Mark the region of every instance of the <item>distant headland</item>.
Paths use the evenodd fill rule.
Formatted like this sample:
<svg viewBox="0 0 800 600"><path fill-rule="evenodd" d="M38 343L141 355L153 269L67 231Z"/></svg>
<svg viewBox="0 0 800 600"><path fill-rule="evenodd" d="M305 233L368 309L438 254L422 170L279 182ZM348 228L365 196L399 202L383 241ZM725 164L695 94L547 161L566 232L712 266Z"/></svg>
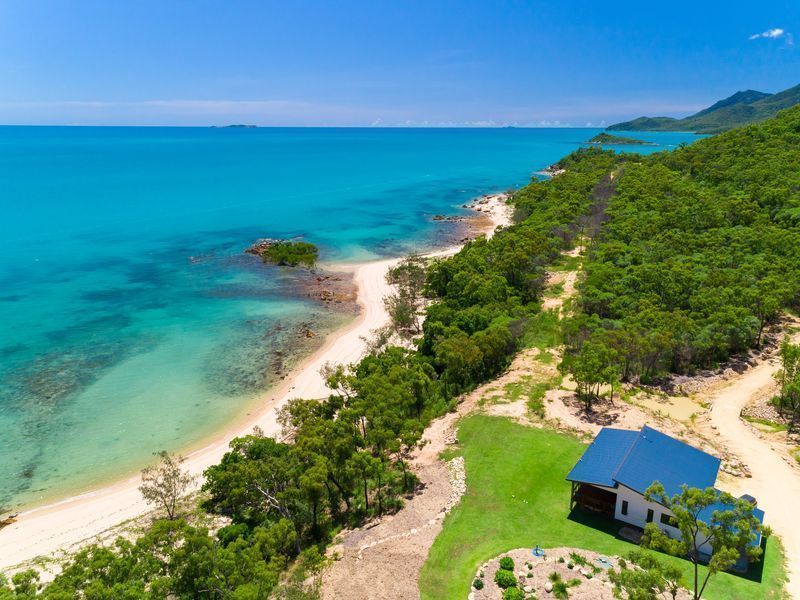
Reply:
<svg viewBox="0 0 800 600"><path fill-rule="evenodd" d="M780 111L800 103L800 84L775 94L771 94L753 90L739 91L729 97L719 101L711 106L685 118L679 119L668 117L640 117L634 120L611 125L607 129L611 131L681 131L705 134L715 134L737 127L766 120L775 116Z"/></svg>

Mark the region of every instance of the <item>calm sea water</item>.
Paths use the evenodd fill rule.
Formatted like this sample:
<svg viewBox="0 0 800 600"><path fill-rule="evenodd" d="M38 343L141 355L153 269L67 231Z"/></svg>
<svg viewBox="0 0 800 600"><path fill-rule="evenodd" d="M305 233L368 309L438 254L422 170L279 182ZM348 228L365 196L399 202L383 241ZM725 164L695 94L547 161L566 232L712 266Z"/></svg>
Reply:
<svg viewBox="0 0 800 600"><path fill-rule="evenodd" d="M77 492L142 466L155 450L186 448L238 416L269 383L267 366L275 349L292 343L293 327L302 321L324 328L336 320L317 306L286 292L293 274L261 265L241 252L254 238L300 236L321 246L324 260L362 260L431 246L440 232L431 215L456 212L465 201L480 194L525 184L533 173L565 155L598 131L587 129L257 129L0 127L0 426L0 507L29 506ZM639 134L662 145L634 148L647 153L694 140L695 135Z"/></svg>

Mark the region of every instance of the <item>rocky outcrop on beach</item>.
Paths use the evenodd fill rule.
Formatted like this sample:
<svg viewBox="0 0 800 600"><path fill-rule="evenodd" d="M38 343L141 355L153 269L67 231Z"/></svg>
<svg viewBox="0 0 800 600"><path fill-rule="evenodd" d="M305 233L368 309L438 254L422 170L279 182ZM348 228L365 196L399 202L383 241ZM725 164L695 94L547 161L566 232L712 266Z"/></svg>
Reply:
<svg viewBox="0 0 800 600"><path fill-rule="evenodd" d="M544 175L548 177L554 177L562 174L566 172L566 169L562 168L560 164L556 163L547 167L541 171L537 172L537 174Z"/></svg>
<svg viewBox="0 0 800 600"><path fill-rule="evenodd" d="M266 251L275 244L287 240L283 240L272 238L260 238L253 243L252 245L245 249L246 253L261 257L265 251Z"/></svg>
<svg viewBox="0 0 800 600"><path fill-rule="evenodd" d="M327 304L342 304L350 302L355 302L357 297L356 291L351 278L337 274L326 274L324 275L318 275L305 284L306 292L306 296Z"/></svg>
<svg viewBox="0 0 800 600"><path fill-rule="evenodd" d="M301 270L287 282L287 286L291 291L292 295L304 297L320 302L327 306L337 305L337 311L352 312L357 312L356 302L357 298L355 286L351 277L345 273L321 272L314 270ZM257 240L244 251L254 256L263 257L265 252L277 244L285 243L290 240L284 240L272 238L262 238Z"/></svg>

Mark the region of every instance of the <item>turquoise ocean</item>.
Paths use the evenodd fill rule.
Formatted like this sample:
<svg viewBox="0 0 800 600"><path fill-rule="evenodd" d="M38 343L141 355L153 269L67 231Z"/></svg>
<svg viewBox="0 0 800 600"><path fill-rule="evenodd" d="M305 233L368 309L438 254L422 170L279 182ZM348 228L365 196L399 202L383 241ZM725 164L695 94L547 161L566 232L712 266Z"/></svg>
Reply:
<svg viewBox="0 0 800 600"><path fill-rule="evenodd" d="M320 246L323 261L359 261L429 248L441 240L441 225L432 221L433 214L459 214L461 205L475 196L526 184L534 173L575 149L599 129L294 129L54 127L0 127L0 512L35 506L86 490L139 469L157 449L179 451L196 444L240 417L271 382L267 366L275 349L292 345L292 328L306 322L330 329L342 320L294 291L293 272L263 265L242 250L258 237L301 237ZM632 134L659 144L629 148L642 153L668 149L698 137L684 133Z"/></svg>

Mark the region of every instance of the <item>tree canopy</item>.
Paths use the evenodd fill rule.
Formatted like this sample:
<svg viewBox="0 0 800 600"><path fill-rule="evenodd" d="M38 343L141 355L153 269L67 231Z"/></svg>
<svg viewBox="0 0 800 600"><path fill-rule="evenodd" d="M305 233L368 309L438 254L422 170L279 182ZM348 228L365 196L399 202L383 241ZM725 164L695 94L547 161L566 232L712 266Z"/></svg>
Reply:
<svg viewBox="0 0 800 600"><path fill-rule="evenodd" d="M590 244L584 279L579 284L578 310L564 326L569 355L580 354L586 340L591 340L594 353L599 344L616 352L622 378L647 381L667 372L685 372L711 367L733 355L761 345L765 328L777 319L784 309L797 307L800 300L800 158L800 106L764 123L735 130L674 151L637 159L629 158L617 171L601 224Z"/></svg>

